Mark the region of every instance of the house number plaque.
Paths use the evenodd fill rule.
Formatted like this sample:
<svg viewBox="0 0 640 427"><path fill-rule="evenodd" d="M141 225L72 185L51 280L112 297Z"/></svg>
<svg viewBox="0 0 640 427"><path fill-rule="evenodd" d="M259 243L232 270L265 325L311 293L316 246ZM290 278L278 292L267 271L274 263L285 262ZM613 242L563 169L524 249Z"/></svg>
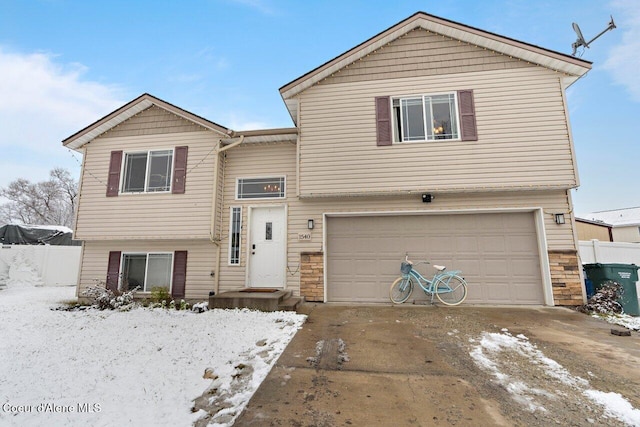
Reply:
<svg viewBox="0 0 640 427"><path fill-rule="evenodd" d="M298 240L301 241L310 241L311 239L311 233L299 233L298 236Z"/></svg>

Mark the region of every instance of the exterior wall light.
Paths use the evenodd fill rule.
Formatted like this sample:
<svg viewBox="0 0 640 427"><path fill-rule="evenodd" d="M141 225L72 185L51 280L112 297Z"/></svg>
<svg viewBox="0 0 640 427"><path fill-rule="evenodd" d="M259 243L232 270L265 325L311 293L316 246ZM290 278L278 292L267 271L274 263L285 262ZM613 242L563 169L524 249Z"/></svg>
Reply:
<svg viewBox="0 0 640 427"><path fill-rule="evenodd" d="M558 224L565 224L565 217L563 213L556 213L555 215L554 213L555 219L555 223Z"/></svg>
<svg viewBox="0 0 640 427"><path fill-rule="evenodd" d="M314 229L314 220L312 219L308 219L308 229L310 230Z"/></svg>

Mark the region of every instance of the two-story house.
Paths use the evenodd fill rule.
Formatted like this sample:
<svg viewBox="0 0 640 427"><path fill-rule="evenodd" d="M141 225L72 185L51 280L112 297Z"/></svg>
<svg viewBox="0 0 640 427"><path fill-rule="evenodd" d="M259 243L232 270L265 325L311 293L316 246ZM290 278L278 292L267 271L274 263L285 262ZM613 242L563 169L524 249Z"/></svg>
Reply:
<svg viewBox="0 0 640 427"><path fill-rule="evenodd" d="M79 291L99 279L113 286L168 287L176 298L205 299L210 293L252 287L283 288L316 302L388 302L388 290L406 253L414 260L424 259L462 269L469 284L468 303L574 305L584 302L570 189L579 185L565 93L566 88L590 70L590 62L420 12L283 86L280 92L296 127L236 132L145 94L63 141L64 145L84 153L75 237L84 241Z"/></svg>

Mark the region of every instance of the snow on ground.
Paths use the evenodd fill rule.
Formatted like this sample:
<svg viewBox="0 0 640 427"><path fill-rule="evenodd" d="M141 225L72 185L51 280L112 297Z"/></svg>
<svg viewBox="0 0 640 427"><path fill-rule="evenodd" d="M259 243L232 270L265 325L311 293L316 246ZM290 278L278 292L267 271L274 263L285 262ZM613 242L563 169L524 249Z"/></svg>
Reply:
<svg viewBox="0 0 640 427"><path fill-rule="evenodd" d="M614 418L630 426L640 426L640 410L633 408L630 402L618 393L607 393L591 388L589 381L573 375L561 365L546 356L522 334L514 336L505 329L500 333L483 333L479 340L470 340L473 347L470 354L476 364L485 371L491 374L500 385L510 392L514 400L521 404L531 412L546 412L545 402L553 402L566 398L567 394L563 390L577 392L588 399L587 403L599 405L604 416ZM528 364L539 369L530 377L538 380L536 385L533 381L526 383L515 361L524 358Z"/></svg>
<svg viewBox="0 0 640 427"><path fill-rule="evenodd" d="M80 311L51 311L61 301L74 299L75 287L35 287L25 286L0 289L0 425L20 426L29 425L101 426L125 425L187 426L205 415L204 410L192 414L193 401L212 386L226 397L227 414L218 425L230 425L246 404L304 320L304 316L287 312L265 313L246 310L212 310L199 314L187 311L139 308L128 312L90 310ZM209 367L208 379L202 378Z"/></svg>
<svg viewBox="0 0 640 427"><path fill-rule="evenodd" d="M604 320L610 323L618 325L636 331L640 331L640 317L638 317L622 314L593 314L593 317Z"/></svg>

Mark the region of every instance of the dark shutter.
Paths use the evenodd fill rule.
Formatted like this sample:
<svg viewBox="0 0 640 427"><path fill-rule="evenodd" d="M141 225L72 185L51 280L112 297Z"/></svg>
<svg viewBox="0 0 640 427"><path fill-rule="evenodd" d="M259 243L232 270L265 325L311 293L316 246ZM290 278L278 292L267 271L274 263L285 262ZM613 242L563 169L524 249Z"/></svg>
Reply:
<svg viewBox="0 0 640 427"><path fill-rule="evenodd" d="M172 193L176 194L180 194L185 193L186 169L187 164L187 160L188 146L181 146L179 147L175 147L174 156L174 165L173 176Z"/></svg>
<svg viewBox="0 0 640 427"><path fill-rule="evenodd" d="M464 141L477 141L478 137L476 124L473 90L462 90L458 92L458 99L460 112L461 128L461 139Z"/></svg>
<svg viewBox="0 0 640 427"><path fill-rule="evenodd" d="M377 141L377 146L387 146L392 145L391 113L390 104L390 97L387 96L383 97L375 97Z"/></svg>
<svg viewBox="0 0 640 427"><path fill-rule="evenodd" d="M119 190L120 174L123 151L112 151L110 161L106 195L109 197L118 196Z"/></svg>
<svg viewBox="0 0 640 427"><path fill-rule="evenodd" d="M110 251L109 253L107 273L106 284L108 289L115 291L118 289L119 273L120 268L121 252L119 251Z"/></svg>
<svg viewBox="0 0 640 427"><path fill-rule="evenodd" d="M172 297L175 299L180 298L184 298L185 294L186 277L187 259L187 251L175 251L174 256L173 276L172 283Z"/></svg>

